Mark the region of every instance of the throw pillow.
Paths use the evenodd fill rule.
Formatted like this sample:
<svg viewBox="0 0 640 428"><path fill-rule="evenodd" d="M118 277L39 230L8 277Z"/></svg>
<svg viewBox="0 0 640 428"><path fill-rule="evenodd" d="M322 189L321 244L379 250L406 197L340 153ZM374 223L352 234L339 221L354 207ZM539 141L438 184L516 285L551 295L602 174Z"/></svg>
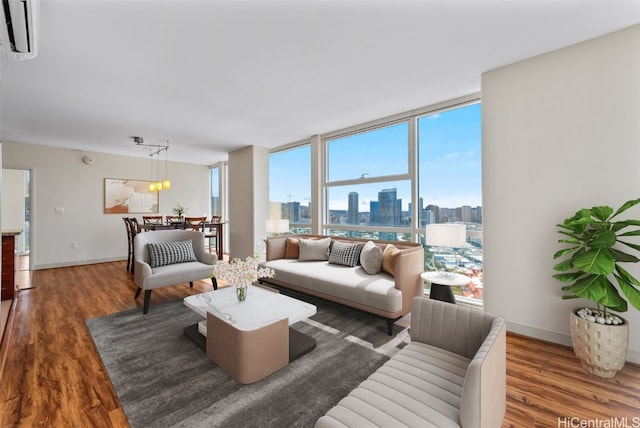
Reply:
<svg viewBox="0 0 640 428"><path fill-rule="evenodd" d="M147 246L150 258L150 264L151 268L172 264L195 261L196 259L193 249L193 245L191 240L184 241L163 242L157 243L148 243Z"/></svg>
<svg viewBox="0 0 640 428"><path fill-rule="evenodd" d="M348 266L352 267L357 265L358 263L361 251L361 246L357 243L349 243L337 241L334 241L331 248L328 261L330 263Z"/></svg>
<svg viewBox="0 0 640 428"><path fill-rule="evenodd" d="M298 260L301 261L328 260L329 250L331 242L331 237L316 240L299 238L299 256Z"/></svg>
<svg viewBox="0 0 640 428"><path fill-rule="evenodd" d="M382 270L394 276L395 263L398 256L400 255L401 251L396 247L392 244L387 244L383 252L382 266Z"/></svg>
<svg viewBox="0 0 640 428"><path fill-rule="evenodd" d="M371 275L375 275L381 270L383 258L383 252L381 248L371 241L368 241L363 247L361 251L360 258L360 263L367 274Z"/></svg>
<svg viewBox="0 0 640 428"><path fill-rule="evenodd" d="M297 259L299 256L299 239L295 238L292 238L288 237L286 242L285 259Z"/></svg>

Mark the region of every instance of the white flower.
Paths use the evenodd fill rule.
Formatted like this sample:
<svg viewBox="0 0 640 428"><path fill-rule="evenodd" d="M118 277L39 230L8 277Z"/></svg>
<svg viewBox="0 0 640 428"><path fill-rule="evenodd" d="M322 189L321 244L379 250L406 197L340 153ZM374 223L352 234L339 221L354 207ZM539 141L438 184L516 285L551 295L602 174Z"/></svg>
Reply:
<svg viewBox="0 0 640 428"><path fill-rule="evenodd" d="M223 280L236 287L240 287L248 285L256 281L261 278L272 278L276 275L273 269L265 267L259 267L260 260L258 256L254 255L253 257L250 256L243 260L235 258L230 261L219 260L214 266L213 276Z"/></svg>
<svg viewBox="0 0 640 428"><path fill-rule="evenodd" d="M188 211L188 209L185 205L180 202L178 202L173 208L173 213L179 216L181 216Z"/></svg>

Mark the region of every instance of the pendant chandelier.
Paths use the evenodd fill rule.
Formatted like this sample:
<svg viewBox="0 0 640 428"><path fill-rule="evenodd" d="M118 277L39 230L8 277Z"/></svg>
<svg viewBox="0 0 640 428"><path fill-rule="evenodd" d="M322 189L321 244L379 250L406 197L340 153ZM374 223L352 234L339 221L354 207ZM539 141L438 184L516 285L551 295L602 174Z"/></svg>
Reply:
<svg viewBox="0 0 640 428"><path fill-rule="evenodd" d="M165 190L169 190L172 186L167 174L167 154L169 146L169 142L168 139L165 143L159 144L154 144L144 143L143 137L133 137L134 143L138 146L150 147L150 153L149 155L151 163L151 173L152 181L149 185L149 191L151 192ZM164 179L160 180L160 171L161 167L160 162L160 154L164 151L165 155L164 166ZM157 173L154 180L153 168L154 160L154 156L156 156Z"/></svg>

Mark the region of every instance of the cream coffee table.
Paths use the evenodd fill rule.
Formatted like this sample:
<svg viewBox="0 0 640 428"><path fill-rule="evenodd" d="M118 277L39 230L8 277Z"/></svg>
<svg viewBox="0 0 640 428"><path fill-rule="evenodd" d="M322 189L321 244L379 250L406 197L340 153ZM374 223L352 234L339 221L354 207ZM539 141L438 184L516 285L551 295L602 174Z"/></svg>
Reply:
<svg viewBox="0 0 640 428"><path fill-rule="evenodd" d="M245 302L238 302L235 287L226 287L213 291L191 296L184 299L185 305L206 319L185 329L184 333L207 353L210 358L238 382L248 384L260 380L314 349L317 344L314 339L288 326L314 315L317 309L314 305L271 291L260 286L251 285Z"/></svg>

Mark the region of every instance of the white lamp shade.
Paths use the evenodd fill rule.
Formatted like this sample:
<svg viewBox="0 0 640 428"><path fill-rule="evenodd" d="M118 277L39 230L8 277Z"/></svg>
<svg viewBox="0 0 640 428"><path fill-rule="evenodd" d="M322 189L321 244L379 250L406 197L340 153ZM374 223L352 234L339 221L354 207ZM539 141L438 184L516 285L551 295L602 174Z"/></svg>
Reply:
<svg viewBox="0 0 640 428"><path fill-rule="evenodd" d="M288 219L269 219L265 221L265 231L268 233L283 233L288 232L290 228Z"/></svg>
<svg viewBox="0 0 640 428"><path fill-rule="evenodd" d="M425 243L427 246L448 247L461 247L466 246L466 224L461 224L448 223L444 224L427 224L425 231Z"/></svg>

